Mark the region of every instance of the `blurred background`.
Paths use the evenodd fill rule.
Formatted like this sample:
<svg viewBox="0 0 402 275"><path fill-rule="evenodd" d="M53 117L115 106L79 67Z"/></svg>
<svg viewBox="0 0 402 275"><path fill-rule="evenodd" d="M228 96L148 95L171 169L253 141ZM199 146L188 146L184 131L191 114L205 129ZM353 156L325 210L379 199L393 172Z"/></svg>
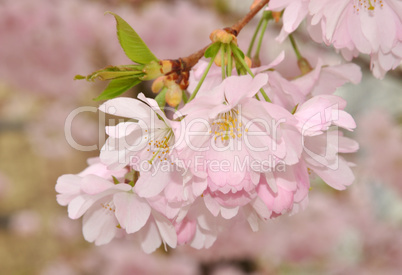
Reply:
<svg viewBox="0 0 402 275"><path fill-rule="evenodd" d="M57 205L54 187L59 175L78 173L86 167L86 160L99 154L98 150L84 152L76 150L67 143L64 132L65 121L72 111L81 106L99 106L92 99L102 91L106 83L77 81L72 80L76 74L86 74L109 65L130 64L117 42L114 18L103 13L110 10L123 17L139 34L159 59L185 57L209 43L209 34L214 29L232 25L248 11L252 0L190 0L186 1L114 0L0 0L0 274L222 274L400 274L402 267L402 76L400 68L390 73L381 81L373 78L368 70L368 60L363 57L355 61L362 67L363 77L361 85L345 85L336 92L348 100L347 110L357 119L358 129L351 134L361 145L360 151L349 159L355 163L356 182L345 191L335 191L317 180L310 193L310 203L306 210L292 217L285 216L268 222L263 230L254 234L247 226L240 226L222 235L211 249L199 251L186 247L146 255L132 243L117 240L105 246L97 247L82 240L81 220L69 220L66 208ZM72 122L72 135L77 144L101 146L105 138L104 127L97 112L80 112ZM279 68L284 76L293 77L296 60L288 44L278 45L274 40L281 25L270 24L261 53L263 64L273 60L284 47L287 58ZM326 64L338 64L341 59L327 48L311 43L301 28L296 35L302 53L314 65L320 52ZM240 46L246 50L258 20L254 19L239 35ZM146 83L137 87L132 93L150 91Z"/></svg>

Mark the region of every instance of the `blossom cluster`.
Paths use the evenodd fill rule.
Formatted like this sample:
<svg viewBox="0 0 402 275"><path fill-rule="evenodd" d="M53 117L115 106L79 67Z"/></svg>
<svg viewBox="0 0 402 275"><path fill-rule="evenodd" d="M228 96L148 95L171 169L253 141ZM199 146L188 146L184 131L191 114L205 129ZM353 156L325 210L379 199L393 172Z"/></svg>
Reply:
<svg viewBox="0 0 402 275"><path fill-rule="evenodd" d="M123 122L105 128L109 137L101 151L100 157L89 161L89 167L77 175L63 175L57 180L56 191L59 204L68 206L69 217L73 219L83 217L83 232L85 239L98 245L107 243L117 236L137 240L145 252L151 253L163 243L173 248L184 243L199 249L211 247L220 232L237 223L246 221L254 231L258 231L263 222L282 215L296 213L307 205L311 178L318 176L334 189L343 190L355 180L349 164L340 154L355 152L359 145L350 138L344 137L339 127L350 131L356 127L354 120L345 110L346 101L332 94L335 89L347 82L359 83L361 74L357 66L351 64L323 67L319 64L312 72L292 81L286 80L276 71L271 69L285 57L281 55L269 66L254 68L255 77L248 75L233 75L222 80L220 67L213 66L205 79L202 79L207 65L202 60L191 70L188 90L190 95L201 80L202 86L193 100L176 108L161 108L155 100L139 94L137 99L120 97L109 100L99 107L100 111L127 119ZM273 102L260 101L262 88Z"/></svg>
<svg viewBox="0 0 402 275"><path fill-rule="evenodd" d="M283 17L283 28L277 40L282 41L291 33L295 31L305 18L307 21L307 29L312 39L316 42L331 45L342 53L343 57L349 61L361 53L369 55L371 60L370 67L375 77L379 78L383 78L387 71L394 69L402 62L402 1L398 0L338 0L334 1L324 0L292 0L288 1L274 0L270 0L268 8L273 11L280 11L284 10Z"/></svg>

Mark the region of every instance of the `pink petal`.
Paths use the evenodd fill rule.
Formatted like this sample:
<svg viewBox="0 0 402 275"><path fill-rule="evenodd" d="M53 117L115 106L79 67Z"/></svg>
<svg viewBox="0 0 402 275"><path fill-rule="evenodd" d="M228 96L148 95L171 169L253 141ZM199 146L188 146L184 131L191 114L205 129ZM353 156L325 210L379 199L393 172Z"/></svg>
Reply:
<svg viewBox="0 0 402 275"><path fill-rule="evenodd" d="M156 211L152 211L152 214L155 220L156 224L158 228L163 241L167 243L170 247L175 248L177 245L177 237L175 228L169 220L161 214Z"/></svg>
<svg viewBox="0 0 402 275"><path fill-rule="evenodd" d="M145 225L149 217L151 212L151 208L147 202L143 199L139 198L136 194L127 192L119 192L114 195L113 199L115 206L115 213L116 217L120 224L122 228L125 228L128 234L137 232L139 230Z"/></svg>

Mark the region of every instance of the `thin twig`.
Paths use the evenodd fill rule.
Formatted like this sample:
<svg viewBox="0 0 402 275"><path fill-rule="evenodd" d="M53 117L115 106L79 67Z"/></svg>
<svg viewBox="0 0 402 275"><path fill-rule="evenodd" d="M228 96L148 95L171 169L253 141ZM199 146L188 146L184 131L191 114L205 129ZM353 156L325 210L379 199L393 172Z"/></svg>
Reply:
<svg viewBox="0 0 402 275"><path fill-rule="evenodd" d="M268 5L269 0L261 0L259 4L254 7L247 15L240 20L234 25L230 28L233 32L232 32L236 37L244 27L267 3Z"/></svg>
<svg viewBox="0 0 402 275"><path fill-rule="evenodd" d="M237 36L247 23L271 0L262 0L258 5L253 8L250 12L235 24L229 28L225 28L225 30L233 34L233 35ZM186 71L188 71L203 57L206 50L211 44L208 44L208 45L196 52L187 57L181 58L179 59L181 63L181 70Z"/></svg>

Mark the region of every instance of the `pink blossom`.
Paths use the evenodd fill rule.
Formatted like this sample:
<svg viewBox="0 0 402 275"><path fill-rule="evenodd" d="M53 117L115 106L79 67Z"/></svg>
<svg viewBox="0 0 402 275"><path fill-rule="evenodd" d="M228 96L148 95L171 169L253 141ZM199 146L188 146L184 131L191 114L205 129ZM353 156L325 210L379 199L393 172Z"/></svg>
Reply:
<svg viewBox="0 0 402 275"><path fill-rule="evenodd" d="M281 160L291 164L297 163L301 152L300 137L293 125L297 123L293 116L286 110L276 105L256 100L252 98L267 81L267 75L259 74L253 79L249 76L243 76L229 77L211 91L202 91L195 99L179 111L186 116L184 120L186 125L190 125L194 122L202 121L196 127L187 131L205 131L203 136L190 136L189 145L197 145L197 148L193 148L187 144L179 144L178 149L179 156L189 163L191 172L203 178L207 177L207 194L219 201L223 210L231 209L232 213L227 218L237 214L238 206L245 205L252 201L255 196L255 187L259 180L261 169L248 167L235 170L238 160L242 161L246 160L255 161L262 163L271 157L271 163L265 163L265 170L269 167L275 167L277 161ZM270 126L265 131L279 131L277 136L271 136L256 124L252 121L260 118ZM227 172L207 164L215 163L227 163ZM261 132L259 137L248 135L248 131ZM274 128L272 122L278 122L279 127ZM262 146L265 150L259 150ZM224 126L228 125L227 131Z"/></svg>
<svg viewBox="0 0 402 275"><path fill-rule="evenodd" d="M373 57L371 66L375 76L382 79L386 70L393 69L402 61L402 54L400 44L402 40L401 30L402 28L402 18L401 14L402 8L400 1L394 0L372 1L353 1L345 0L331 1L311 0L309 6L309 10L312 17L310 23L320 28L322 32L322 39L327 45L331 44L337 49L344 49L350 52L357 50L362 53L368 54ZM380 68L373 68L379 65Z"/></svg>
<svg viewBox="0 0 402 275"><path fill-rule="evenodd" d="M83 177L90 175L95 175L103 178L110 181L113 181L113 176L117 179L123 180L126 173L128 172L127 169L113 170L109 170L104 164L100 162L99 158L92 158L87 160L89 166L77 175L68 174L64 175L58 178L55 190L59 193L56 197L59 204L64 206L69 204L71 201L73 199L81 193L81 186L80 182Z"/></svg>
<svg viewBox="0 0 402 275"><path fill-rule="evenodd" d="M109 137L102 149L100 157L102 161L108 165L112 169L124 167L132 162L133 157L137 157L140 161L144 160L152 162L155 160L162 161L169 156L171 152L170 148L175 142L175 136L171 124L173 124L159 108L155 100L147 98L142 93L137 97L143 101L135 99L122 97L113 99L106 102L99 107L101 111L118 116L126 117L132 120L113 126L106 127L106 131Z"/></svg>
<svg viewBox="0 0 402 275"><path fill-rule="evenodd" d="M398 0L390 0L376 1L364 0L360 1L340 0L335 1L323 0L294 0L282 1L272 0L269 4L269 8L274 11L279 11L284 10L283 19L283 26L280 34L276 39L281 42L300 25L304 18L307 18L308 28L310 35L316 42L320 43L324 42L328 45L333 45L335 49L340 50L345 59L350 60L355 57L360 53L368 54L371 58L371 68L375 77L382 78L388 70L395 69L400 63L402 59L401 43L402 39L401 31L402 27L402 6ZM386 32L382 31L387 28Z"/></svg>
<svg viewBox="0 0 402 275"><path fill-rule="evenodd" d="M174 228L166 217L157 211L153 210L146 198L140 197L137 193L137 185L132 188L129 184L121 183L116 184L111 181L94 174L85 174L91 170L98 171L95 169L89 169L80 175L65 175L60 177L56 185L56 189L59 193L58 198L59 203L63 205L68 204L69 217L73 219L80 218L83 214L83 234L85 239L90 242L95 242L96 245L101 245L110 242L115 236L123 234L121 227L128 234L137 233L136 237L144 250L149 253L159 247L162 241L172 247L176 247L176 234ZM148 181L148 177L139 177L138 186L144 185L141 181ZM105 175L101 168L101 174Z"/></svg>
<svg viewBox="0 0 402 275"><path fill-rule="evenodd" d="M291 81L293 84L297 85L301 92L305 96L313 96L325 94L333 94L338 87L340 87L346 83L349 82L356 84L360 83L362 76L361 72L360 67L355 64L351 63L328 66L323 66L322 60L319 59L314 70L307 74Z"/></svg>
<svg viewBox="0 0 402 275"><path fill-rule="evenodd" d="M294 32L303 20L304 20L308 13L308 8L310 0L271 0L268 4L269 10L280 12L284 9L284 12L282 16L283 22L283 26L279 35L276 39L279 42L283 42L287 37L290 33Z"/></svg>

